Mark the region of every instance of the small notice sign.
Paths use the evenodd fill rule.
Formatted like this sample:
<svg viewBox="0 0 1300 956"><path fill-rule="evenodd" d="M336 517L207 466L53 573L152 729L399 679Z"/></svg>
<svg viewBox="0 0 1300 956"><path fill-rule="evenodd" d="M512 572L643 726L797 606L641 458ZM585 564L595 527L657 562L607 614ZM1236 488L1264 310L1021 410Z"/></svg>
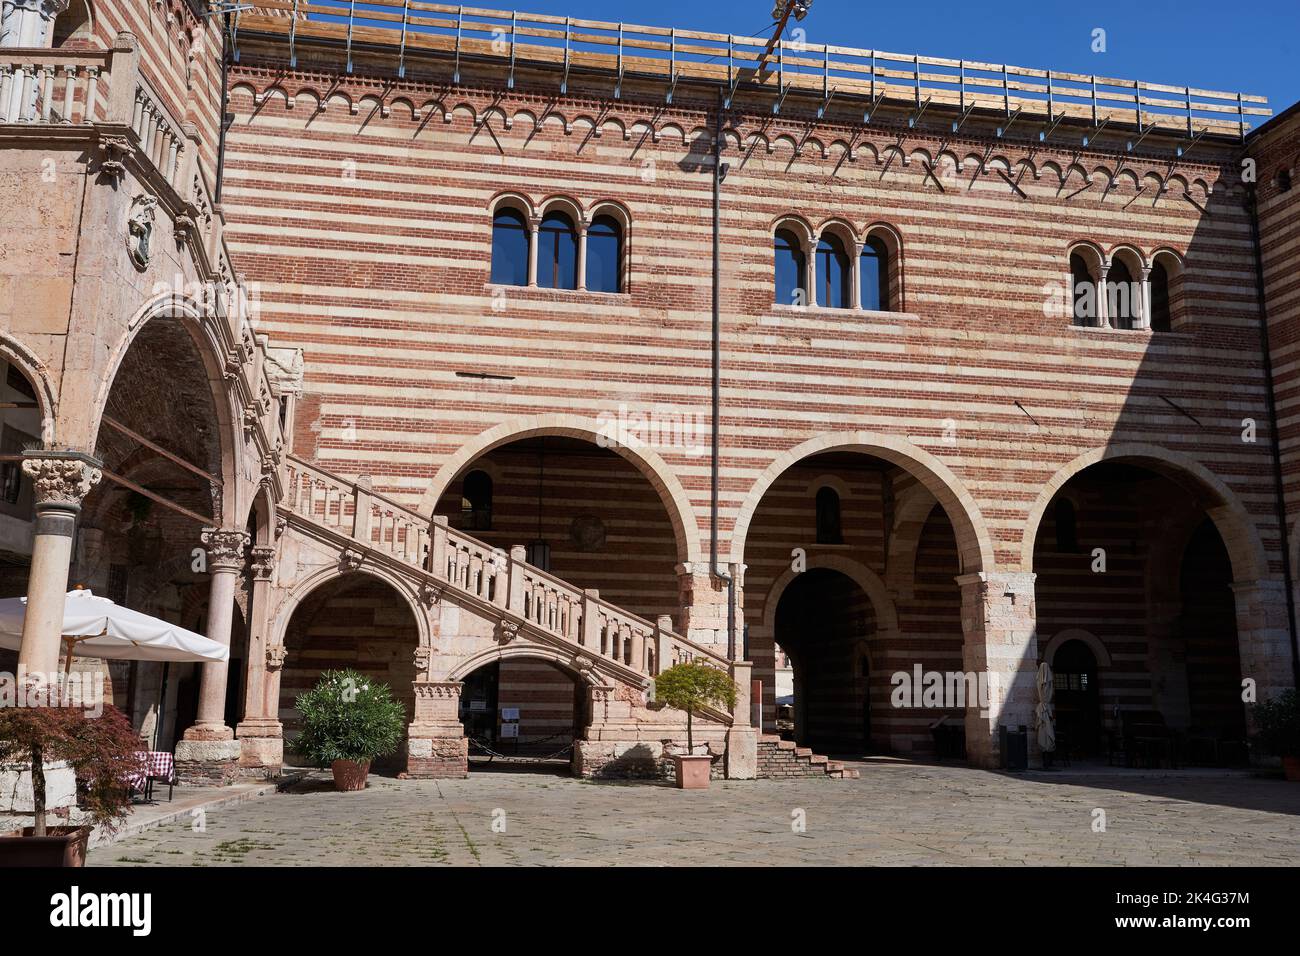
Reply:
<svg viewBox="0 0 1300 956"><path fill-rule="evenodd" d="M508 708L501 708L501 720L504 722L517 722L519 719L519 708Z"/></svg>
<svg viewBox="0 0 1300 956"><path fill-rule="evenodd" d="M501 738L518 738L519 734L519 725L516 723L503 723L501 726Z"/></svg>

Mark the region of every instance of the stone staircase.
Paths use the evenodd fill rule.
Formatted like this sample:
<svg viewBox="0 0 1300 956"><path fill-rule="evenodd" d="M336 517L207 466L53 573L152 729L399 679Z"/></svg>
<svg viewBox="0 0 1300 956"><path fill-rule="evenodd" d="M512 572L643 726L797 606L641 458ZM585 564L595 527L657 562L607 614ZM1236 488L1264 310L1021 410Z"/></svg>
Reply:
<svg viewBox="0 0 1300 956"><path fill-rule="evenodd" d="M776 735L761 735L758 741L758 774L760 778L776 779L828 777L834 779L852 779L860 777L859 770L847 768L841 763L814 753L810 748L797 746L795 742L784 740Z"/></svg>
<svg viewBox="0 0 1300 956"><path fill-rule="evenodd" d="M526 562L522 545L506 552L448 527L445 517L427 517L372 491L365 479L356 482L337 476L290 454L283 464L285 493L278 507L282 518L336 547L343 563L378 560L410 580L418 593L434 595L451 590L460 602L525 638L573 654L613 680L644 690L660 670L685 661L697 661L735 672L727 657L672 632L666 618L652 623L600 598L596 592L577 588ZM725 724L732 723L729 713L709 714Z"/></svg>

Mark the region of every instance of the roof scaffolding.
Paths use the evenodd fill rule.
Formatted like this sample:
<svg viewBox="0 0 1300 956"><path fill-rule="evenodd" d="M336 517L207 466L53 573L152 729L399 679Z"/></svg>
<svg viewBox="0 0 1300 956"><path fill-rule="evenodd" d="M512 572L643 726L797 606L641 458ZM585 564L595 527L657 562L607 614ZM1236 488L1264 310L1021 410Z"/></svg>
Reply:
<svg viewBox="0 0 1300 956"><path fill-rule="evenodd" d="M286 35L294 56L306 37L345 46L350 72L355 46L395 52L400 76L406 74L413 52L455 57L453 82L458 82L463 60L495 60L508 70L511 87L520 68L550 68L563 73L561 93L566 91L572 71L609 75L611 97L621 97L629 80L664 82L668 101L684 81L699 80L725 85L730 93L768 91L776 113L791 91L815 97L823 117L833 100L861 98L868 121L882 104L907 107L913 125L928 107L949 107L964 119L977 110L1000 114L1003 132L1013 123L1033 116L1052 131L1066 118L1088 124L1090 138L1107 125L1134 128L1140 139L1155 130L1195 139L1205 135L1245 137L1255 117L1271 116L1266 97L1074 73L760 37L747 37L406 0L254 0L255 12L240 15L242 32Z"/></svg>

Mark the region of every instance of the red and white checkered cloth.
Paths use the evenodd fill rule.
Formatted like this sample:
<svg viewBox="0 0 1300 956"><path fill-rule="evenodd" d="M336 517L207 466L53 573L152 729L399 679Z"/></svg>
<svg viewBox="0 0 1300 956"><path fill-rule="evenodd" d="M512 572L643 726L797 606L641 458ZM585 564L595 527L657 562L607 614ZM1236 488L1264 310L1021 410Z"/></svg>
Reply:
<svg viewBox="0 0 1300 956"><path fill-rule="evenodd" d="M143 790L148 777L156 777L170 780L174 771L173 755L168 752L151 751L153 752L140 752L138 756L141 762L141 771L126 778L131 787L137 790Z"/></svg>

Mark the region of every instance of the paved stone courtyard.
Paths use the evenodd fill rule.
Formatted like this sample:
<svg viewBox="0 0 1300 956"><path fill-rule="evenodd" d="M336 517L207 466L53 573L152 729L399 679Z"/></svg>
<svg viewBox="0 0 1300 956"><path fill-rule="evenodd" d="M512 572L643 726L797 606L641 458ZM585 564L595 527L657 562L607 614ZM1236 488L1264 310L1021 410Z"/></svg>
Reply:
<svg viewBox="0 0 1300 956"><path fill-rule="evenodd" d="M373 776L365 793L334 793L323 776L306 780L289 790L206 813L206 831L195 833L189 821L171 823L90 852L89 865L634 865L890 865L1037 864L1294 865L1300 861L1300 786L1244 774L1147 775L1119 772L1003 775L965 768L883 762L860 765L860 780L716 782L708 792L683 792L661 785L598 783L530 773L478 772L465 781L406 781ZM1105 810L1106 832L1093 832L1094 810ZM807 829L795 832L800 811Z"/></svg>

